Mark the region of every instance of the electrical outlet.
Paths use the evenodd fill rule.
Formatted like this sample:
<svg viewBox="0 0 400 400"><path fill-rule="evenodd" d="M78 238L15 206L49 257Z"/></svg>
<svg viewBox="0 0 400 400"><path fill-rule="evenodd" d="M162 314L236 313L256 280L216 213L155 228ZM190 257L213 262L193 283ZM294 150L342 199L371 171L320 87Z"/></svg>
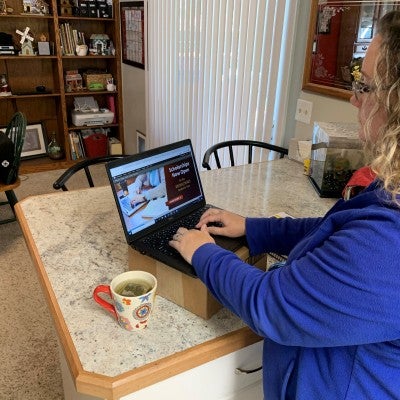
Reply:
<svg viewBox="0 0 400 400"><path fill-rule="evenodd" d="M297 105L295 117L296 120L303 123L310 124L311 120L312 109L313 103L305 100L299 99L297 101Z"/></svg>

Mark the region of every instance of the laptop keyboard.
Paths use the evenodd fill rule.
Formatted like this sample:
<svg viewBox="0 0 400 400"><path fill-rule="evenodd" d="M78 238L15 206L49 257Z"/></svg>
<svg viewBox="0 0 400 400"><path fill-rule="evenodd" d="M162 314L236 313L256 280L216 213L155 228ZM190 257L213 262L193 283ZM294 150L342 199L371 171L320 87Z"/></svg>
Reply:
<svg viewBox="0 0 400 400"><path fill-rule="evenodd" d="M198 222L202 214L206 211L208 207L206 206L202 208L193 212L189 215L177 221L172 223L156 232L154 232L146 237L142 239L142 242L151 247L157 249L163 253L169 255L175 255L179 253L176 250L170 246L168 242L172 239L173 235L175 234L179 227L184 227L188 229L193 229Z"/></svg>

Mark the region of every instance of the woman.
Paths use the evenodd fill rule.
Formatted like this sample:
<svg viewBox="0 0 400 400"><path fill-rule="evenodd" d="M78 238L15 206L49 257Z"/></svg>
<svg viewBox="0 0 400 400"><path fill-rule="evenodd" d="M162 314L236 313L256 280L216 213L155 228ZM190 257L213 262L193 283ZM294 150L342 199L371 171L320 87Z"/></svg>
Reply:
<svg viewBox="0 0 400 400"><path fill-rule="evenodd" d="M266 399L400 399L400 148L400 12L390 12L379 22L379 32L371 42L362 67L363 79L354 85L351 103L359 109L360 136L372 158L371 167L376 175L376 180L362 192L348 201L341 200L322 218L286 219L266 218L246 218L221 210L208 210L198 223L199 231L180 228L170 242L195 269L198 275L219 301L238 315L257 333L264 337L263 369L264 391ZM244 263L233 254L216 246L209 233L230 236L246 235L252 255L271 251L288 255L286 265L265 273ZM223 227L206 227L208 222L219 222Z"/></svg>

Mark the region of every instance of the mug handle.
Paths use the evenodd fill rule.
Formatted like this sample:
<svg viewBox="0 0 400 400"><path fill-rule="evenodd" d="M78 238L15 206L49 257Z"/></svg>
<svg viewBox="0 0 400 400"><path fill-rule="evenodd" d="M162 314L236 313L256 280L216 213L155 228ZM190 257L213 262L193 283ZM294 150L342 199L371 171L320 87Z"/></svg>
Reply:
<svg viewBox="0 0 400 400"><path fill-rule="evenodd" d="M99 296L99 293L105 293L111 298L112 298L111 291L111 289L109 285L99 285L94 289L93 296L94 299L99 305L107 310L113 314L118 321L118 317L114 306Z"/></svg>

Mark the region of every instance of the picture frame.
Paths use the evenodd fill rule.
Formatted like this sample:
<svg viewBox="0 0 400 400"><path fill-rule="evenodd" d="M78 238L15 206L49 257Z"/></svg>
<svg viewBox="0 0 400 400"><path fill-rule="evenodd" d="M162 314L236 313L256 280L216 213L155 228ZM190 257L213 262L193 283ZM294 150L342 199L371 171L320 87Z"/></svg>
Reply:
<svg viewBox="0 0 400 400"><path fill-rule="evenodd" d="M25 138L21 154L21 159L26 159L40 157L47 155L47 145L42 124L40 123L36 124L26 125L26 131Z"/></svg>
<svg viewBox="0 0 400 400"><path fill-rule="evenodd" d="M142 132L138 130L136 130L136 134L137 144L136 142L137 147L136 148L138 153L144 152L146 149L146 135Z"/></svg>
<svg viewBox="0 0 400 400"><path fill-rule="evenodd" d="M26 130L25 137L21 153L21 159L27 159L45 156L47 155L47 141L44 134L43 128L41 123L26 125ZM2 128L0 128L0 132L6 133L7 126Z"/></svg>
<svg viewBox="0 0 400 400"><path fill-rule="evenodd" d="M121 35L122 58L122 62L129 65L143 69L145 69L145 10L144 1L133 1L129 2L120 2Z"/></svg>

